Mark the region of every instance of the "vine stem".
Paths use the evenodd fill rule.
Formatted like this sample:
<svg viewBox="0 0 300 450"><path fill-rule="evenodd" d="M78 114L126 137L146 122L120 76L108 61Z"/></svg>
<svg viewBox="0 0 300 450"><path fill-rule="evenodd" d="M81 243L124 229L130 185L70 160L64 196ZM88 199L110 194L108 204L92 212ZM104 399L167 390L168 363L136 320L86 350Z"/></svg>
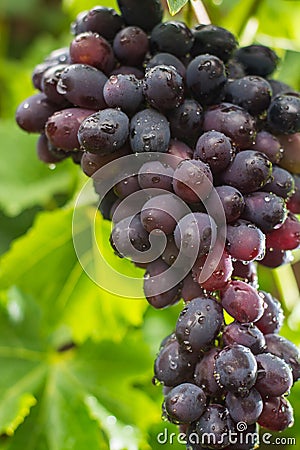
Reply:
<svg viewBox="0 0 300 450"><path fill-rule="evenodd" d="M202 1L200 0L190 0L190 1L196 17L199 23L204 25L211 24L211 21L208 14L206 9Z"/></svg>

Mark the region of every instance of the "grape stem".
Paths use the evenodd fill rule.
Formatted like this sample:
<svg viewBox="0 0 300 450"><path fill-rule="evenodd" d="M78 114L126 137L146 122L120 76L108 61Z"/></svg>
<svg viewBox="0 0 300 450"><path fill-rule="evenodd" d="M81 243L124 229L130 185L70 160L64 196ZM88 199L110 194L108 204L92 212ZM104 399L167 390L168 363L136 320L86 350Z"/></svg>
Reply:
<svg viewBox="0 0 300 450"><path fill-rule="evenodd" d="M199 23L204 25L211 24L211 21L208 14L206 9L202 1L200 0L190 0L194 11L194 13Z"/></svg>

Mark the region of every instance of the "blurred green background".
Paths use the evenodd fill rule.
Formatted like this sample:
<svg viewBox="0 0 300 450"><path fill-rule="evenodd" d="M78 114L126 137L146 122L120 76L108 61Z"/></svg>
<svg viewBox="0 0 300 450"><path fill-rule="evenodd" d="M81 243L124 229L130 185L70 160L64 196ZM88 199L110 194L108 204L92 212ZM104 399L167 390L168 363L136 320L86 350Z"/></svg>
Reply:
<svg viewBox="0 0 300 450"><path fill-rule="evenodd" d="M181 304L164 311L154 311L143 301L118 298L99 289L82 271L73 249L71 229L72 207L85 178L71 161L64 161L58 166L49 168L37 160L35 149L37 137L21 132L14 123L14 114L18 103L34 92L31 83L32 68L54 49L68 45L71 39L68 27L78 12L96 5L96 0L1 0L0 9L0 254L0 450L38 450L159 449L166 448L183 449L183 445L158 445L156 437L166 426L171 433L176 428L161 421L161 389L152 385L152 365L161 340L173 329ZM282 60L275 76L299 91L300 87L300 1L279 0L205 0L204 4L213 23L226 27L238 36L242 46L254 41L274 48ZM260 269L260 286L282 300L287 319L281 334L300 344L299 255L296 251L294 263L275 270ZM281 449L300 448L300 386L295 386L290 397L295 410L296 426L283 434L288 437L297 437L297 446L280 444ZM194 24L193 9L189 3L177 16ZM108 238L109 225L99 219L104 238ZM106 0L102 4L116 8L116 1ZM143 274L126 262L132 274Z"/></svg>

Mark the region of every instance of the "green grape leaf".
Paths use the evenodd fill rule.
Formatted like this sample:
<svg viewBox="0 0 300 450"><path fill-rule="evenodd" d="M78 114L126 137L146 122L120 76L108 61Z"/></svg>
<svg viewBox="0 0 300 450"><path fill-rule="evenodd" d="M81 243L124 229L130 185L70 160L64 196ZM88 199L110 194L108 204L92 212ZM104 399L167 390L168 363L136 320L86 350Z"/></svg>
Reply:
<svg viewBox="0 0 300 450"><path fill-rule="evenodd" d="M7 293L2 292L0 300L0 362L1 366L0 389L1 400L0 407L0 434L7 438L0 440L0 449L13 450L21 449L58 450L65 449L80 450L87 448L94 450L111 448L109 443L117 439L118 445L113 447L120 450L126 448L150 450L146 440L146 431L150 423L158 423L160 419L158 406L145 391L143 384L151 383L152 361L148 347L144 344L139 330L128 332L122 342L116 343L110 340L95 342L88 340L80 345L70 345L63 348L53 346L51 336L45 333L45 324L47 317L43 315L42 307L32 297L25 295L17 288L11 288ZM140 413L147 410L147 414Z"/></svg>
<svg viewBox="0 0 300 450"><path fill-rule="evenodd" d="M75 185L78 175L78 170L71 161L65 161L56 166L54 171L37 159L35 148L37 139L36 135L30 135L19 129L13 121L5 120L7 121L0 121L0 134L1 138L0 157L1 161L0 172L0 208L9 216L16 216L26 209L39 205L46 206L53 201L53 196L57 194L61 194L69 196L74 192Z"/></svg>
<svg viewBox="0 0 300 450"><path fill-rule="evenodd" d="M188 1L189 0L167 0L168 5L171 15L175 15L176 14L185 6Z"/></svg>
<svg viewBox="0 0 300 450"><path fill-rule="evenodd" d="M39 302L47 319L44 331L51 332L55 327L56 331L55 340L64 340L67 333L77 342L83 341L88 337L99 339L109 338L117 340L121 340L128 326L140 326L143 321L143 316L147 306L147 301L128 298L119 297L100 288L87 276L78 260L73 246L72 233L72 226L73 208L40 213L32 229L24 236L15 241L10 251L3 256L0 265L0 285L4 290L15 284ZM109 236L110 224L102 219L98 213L98 230L106 247L106 256L115 262L115 268L122 270L125 265L128 274L142 278L143 271L137 269L128 261L122 260L115 256L109 244ZM93 247L89 254L92 259Z"/></svg>

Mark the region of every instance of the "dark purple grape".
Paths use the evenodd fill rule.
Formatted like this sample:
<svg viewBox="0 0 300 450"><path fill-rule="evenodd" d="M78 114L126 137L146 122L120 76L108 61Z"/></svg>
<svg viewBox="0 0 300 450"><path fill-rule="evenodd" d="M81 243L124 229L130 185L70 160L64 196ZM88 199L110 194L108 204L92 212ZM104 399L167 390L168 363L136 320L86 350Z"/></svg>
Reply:
<svg viewBox="0 0 300 450"><path fill-rule="evenodd" d="M283 199L274 194L262 192L255 192L244 197L245 201L245 207L242 214L242 219L248 220L256 225L265 233L271 232L272 230L280 227L284 222L287 216L287 211L285 203Z"/></svg>
<svg viewBox="0 0 300 450"><path fill-rule="evenodd" d="M226 396L225 403L231 417L235 422L240 422L241 420L248 425L253 424L257 421L263 409L263 403L262 398L259 392L253 387L249 392L247 396L242 397L235 394L229 391Z"/></svg>
<svg viewBox="0 0 300 450"><path fill-rule="evenodd" d="M282 226L278 229L272 231L266 235L266 242L268 247L277 250L292 250L298 248L300 244L300 223L297 217L290 213L289 214Z"/></svg>
<svg viewBox="0 0 300 450"><path fill-rule="evenodd" d="M288 364L291 369L293 374L293 378L295 382L300 378L300 354L299 350L296 345L291 342L282 336L277 335L272 333L265 335L266 344L267 346L266 351L275 355L283 360Z"/></svg>
<svg viewBox="0 0 300 450"><path fill-rule="evenodd" d="M117 151L107 155L101 155L93 153L88 152L84 152L81 161L81 166L82 170L87 176L91 177L100 169L110 162L114 160L122 157L129 154L131 151L127 145L125 145Z"/></svg>
<svg viewBox="0 0 300 450"><path fill-rule="evenodd" d="M101 214L103 218L107 220L111 220L111 213L112 207L115 202L117 198L113 190L114 189L110 189L105 195L102 199L98 207ZM97 191L97 185L94 181L94 186L96 193Z"/></svg>
<svg viewBox="0 0 300 450"><path fill-rule="evenodd" d="M217 173L221 172L228 166L234 155L234 150L230 139L222 133L214 130L206 132L200 136L197 142L196 147L194 154L194 159L200 159L204 162L209 164L210 168L213 173Z"/></svg>
<svg viewBox="0 0 300 450"><path fill-rule="evenodd" d="M233 258L243 262L248 262L256 259L260 259L264 256L266 241L265 236L261 230L252 223L242 220L238 220L234 223L227 226L227 247L228 251Z"/></svg>
<svg viewBox="0 0 300 450"><path fill-rule="evenodd" d="M18 107L16 111L16 121L20 128L30 133L42 133L48 118L59 108L59 106L49 101L45 94L39 93L31 96L24 100Z"/></svg>
<svg viewBox="0 0 300 450"><path fill-rule="evenodd" d="M45 134L44 133L39 136L39 138L37 142L37 155L39 160L47 164L54 164L58 163L67 157L67 154L63 151L57 151L55 152L50 150L49 142Z"/></svg>
<svg viewBox="0 0 300 450"><path fill-rule="evenodd" d="M216 56L225 62L227 62L230 57L235 49L236 49L238 44L237 41L232 33L224 28L209 24L210 25L198 25L192 29L192 33L194 37L194 42L193 46L191 50L191 55L194 57L203 54L208 53Z"/></svg>
<svg viewBox="0 0 300 450"><path fill-rule="evenodd" d="M190 29L182 22L178 21L169 21L157 24L152 31L150 39L150 44L152 49L155 53L160 52L165 52L170 53L178 57L186 55L190 50L193 44L194 39Z"/></svg>
<svg viewBox="0 0 300 450"><path fill-rule="evenodd" d="M289 93L293 92L293 88L285 83L279 80L272 79L268 79L268 81L272 89L273 98L279 94L282 94Z"/></svg>
<svg viewBox="0 0 300 450"><path fill-rule="evenodd" d="M114 69L110 74L110 76L115 75L134 75L138 80L142 80L144 77L144 72L140 69L136 67L122 65Z"/></svg>
<svg viewBox="0 0 300 450"><path fill-rule="evenodd" d="M300 176L298 175L293 175L294 181L294 192L288 200L287 207L289 211L295 214L299 214L300 212Z"/></svg>
<svg viewBox="0 0 300 450"><path fill-rule="evenodd" d="M245 323L254 322L258 320L262 317L264 310L263 298L259 294L252 286L242 281L236 280L230 282L221 292L221 300L223 308L240 323Z"/></svg>
<svg viewBox="0 0 300 450"><path fill-rule="evenodd" d="M263 352L266 346L266 344L264 336L257 326L252 323L246 323L232 322L224 328L222 336L224 344L228 346L235 344L239 344L249 348L253 354L257 354Z"/></svg>
<svg viewBox="0 0 300 450"><path fill-rule="evenodd" d="M194 355L184 351L179 345L177 339L173 333L165 342L163 342L158 355L155 360L154 369L155 378L166 386L170 386L173 387L192 380L195 363L197 359Z"/></svg>
<svg viewBox="0 0 300 450"><path fill-rule="evenodd" d="M273 431L282 431L292 426L294 422L293 409L291 405L288 400L283 397L269 397L263 400L263 404L264 402L263 410L258 420L258 424L262 427L266 428Z"/></svg>
<svg viewBox="0 0 300 450"><path fill-rule="evenodd" d="M37 65L36 65L32 73L32 83L35 88L41 91L42 91L42 79L45 72L51 68L57 66L57 61L45 61L41 63Z"/></svg>
<svg viewBox="0 0 300 450"><path fill-rule="evenodd" d="M106 103L109 107L114 108L119 108L129 115L135 114L140 107L143 101L142 84L134 75L123 75L111 75L104 85L103 94Z"/></svg>
<svg viewBox="0 0 300 450"><path fill-rule="evenodd" d="M184 383L177 386L170 391L165 398L165 407L169 420L176 423L184 423L184 424L193 422L199 418L204 413L206 406L206 395L200 387L190 383Z"/></svg>
<svg viewBox="0 0 300 450"><path fill-rule="evenodd" d="M231 256L225 250L222 255L220 260L214 261L214 260L210 263L216 267L208 279L204 281L200 281L200 279L204 265L207 259L207 255L198 258L194 265L192 269L193 277L194 281L200 284L202 288L208 291L213 291L224 288L227 284L231 276L233 268Z"/></svg>
<svg viewBox="0 0 300 450"><path fill-rule="evenodd" d="M111 41L119 30L124 26L124 22L122 17L112 8L110 8L103 6L96 6L88 11L84 11L79 14L76 19L71 25L71 30L73 34L77 35L88 31L97 33L99 34L109 41Z"/></svg>
<svg viewBox="0 0 300 450"><path fill-rule="evenodd" d="M181 294L181 285L176 283L176 281L174 278L174 287L168 290L158 294L157 293L161 288L165 279L163 273L169 269L169 266L165 262L160 259L158 259L147 265L147 271L144 278L144 293L146 298L150 305L157 309L161 309L166 307L172 305L180 300ZM160 276L157 278L158 274Z"/></svg>
<svg viewBox="0 0 300 450"><path fill-rule="evenodd" d="M222 175L224 183L235 187L243 193L250 193L255 191L264 186L269 181L272 174L272 164L266 156L259 152L251 150L246 150L237 154L232 162Z"/></svg>
<svg viewBox="0 0 300 450"><path fill-rule="evenodd" d="M250 284L254 287L258 288L258 280L256 264L254 262L250 262L246 264L243 262L236 260L238 261L233 262L233 269L232 278L235 279L240 279Z"/></svg>
<svg viewBox="0 0 300 450"><path fill-rule="evenodd" d="M162 5L160 0L144 0L141 2L138 0L117 0L118 5L122 13L122 16L126 24L131 25L137 25L146 31L150 31L157 24L162 21L163 14L163 10Z"/></svg>
<svg viewBox="0 0 300 450"><path fill-rule="evenodd" d="M250 349L242 345L234 344L235 345L225 347L217 356L215 360L215 377L219 385L228 391L242 396L247 395L250 389L254 386L257 375L257 363L255 358Z"/></svg>
<svg viewBox="0 0 300 450"><path fill-rule="evenodd" d="M50 101L59 105L64 106L68 103L66 99L62 94L57 91L57 85L60 79L62 72L69 66L66 64L60 64L49 68L44 73L42 77L41 84L41 89Z"/></svg>
<svg viewBox="0 0 300 450"><path fill-rule="evenodd" d="M282 168L277 166L273 166L272 176L272 180L267 183L262 189L264 191L273 193L282 198L287 199L291 196L294 191L294 179L292 175L286 170Z"/></svg>
<svg viewBox="0 0 300 450"><path fill-rule="evenodd" d="M197 297L203 297L204 293L203 294L203 290L198 283L196 283L193 279L192 273L189 273L183 281L182 290L181 294L184 301L188 302L192 300Z"/></svg>
<svg viewBox="0 0 300 450"><path fill-rule="evenodd" d="M181 346L188 351L193 352L198 352L208 347L214 340L220 331L223 324L223 314L221 305L215 299L203 297L197 297L189 302L181 312L177 321L175 334Z"/></svg>
<svg viewBox="0 0 300 450"><path fill-rule="evenodd" d="M130 126L130 141L133 152L167 152L170 140L170 130L168 122L165 116L153 109L146 109L139 112L132 118Z"/></svg>
<svg viewBox="0 0 300 450"><path fill-rule="evenodd" d="M293 260L293 258L289 252L283 250L279 250L271 248L266 247L266 250L265 255L263 259L259 261L260 264L266 267L272 268L276 268L282 265L289 263Z"/></svg>
<svg viewBox="0 0 300 450"><path fill-rule="evenodd" d="M179 107L172 110L168 112L168 119L169 119L172 136L189 144L193 146L202 132L203 114L203 109L201 105L195 100L191 99L185 99L183 103Z"/></svg>
<svg viewBox="0 0 300 450"><path fill-rule="evenodd" d="M293 384L293 379L292 372L290 368L286 362L282 359L270 353L263 353L256 356L257 363L258 367L258 372L257 379L255 384L255 388L265 397L269 396L273 397L277 397L289 392L289 391Z"/></svg>
<svg viewBox="0 0 300 450"><path fill-rule="evenodd" d="M295 134L283 135L285 134L277 135L277 137L283 149L283 156L279 164L279 165L293 174L300 173L300 154L299 150L300 142L300 133L293 133Z"/></svg>
<svg viewBox="0 0 300 450"><path fill-rule="evenodd" d="M152 68L147 71L146 72L143 84L143 92L146 100L150 106L162 111L177 108L184 100L184 86L182 76L171 66L160 65Z"/></svg>
<svg viewBox="0 0 300 450"><path fill-rule="evenodd" d="M119 198L123 199L129 196L139 190L140 188L137 175L132 175L124 178L115 185L114 190L116 194Z"/></svg>
<svg viewBox="0 0 300 450"><path fill-rule="evenodd" d="M54 113L48 120L45 127L46 134L51 144L55 147L69 152L72 151L79 150L80 146L77 135L79 129L82 122L95 112L93 110L77 108L68 108Z"/></svg>
<svg viewBox="0 0 300 450"><path fill-rule="evenodd" d="M110 240L111 244L113 248L117 253L119 257L134 258L136 254L136 250L140 252L144 252L150 248L149 235L143 226L140 219L140 215L135 215L137 216L127 218L122 220L115 225L111 233Z"/></svg>
<svg viewBox="0 0 300 450"><path fill-rule="evenodd" d="M147 63L146 68L146 70L149 69L162 65L171 66L175 68L176 70L181 76L184 80L186 73L186 69L183 63L175 56L169 53L161 52L163 53L158 53L153 56Z"/></svg>
<svg viewBox="0 0 300 450"><path fill-rule="evenodd" d="M192 159L193 160L184 160L179 163L174 173L173 180L173 188L175 193L181 198L188 203L197 203L208 196L212 188L212 184L213 178L209 166L201 161Z"/></svg>
<svg viewBox="0 0 300 450"><path fill-rule="evenodd" d="M273 164L278 164L283 156L283 149L279 141L275 136L264 130L257 132L255 143L252 147L253 149L262 153L266 155Z"/></svg>
<svg viewBox="0 0 300 450"><path fill-rule="evenodd" d="M85 64L92 66L107 74L111 72L115 64L114 56L112 48L105 38L96 33L86 32L78 35L73 39L70 45L70 55L72 63Z"/></svg>
<svg viewBox="0 0 300 450"><path fill-rule="evenodd" d="M176 160L173 169L175 170L177 166L178 163L182 160L189 160L193 158L193 150L184 143L175 139L171 139L169 143L168 153L174 157L175 156ZM171 164L173 165L173 161L175 158L172 158Z"/></svg>
<svg viewBox="0 0 300 450"><path fill-rule="evenodd" d="M268 47L261 45L251 45L246 47L242 47L235 52L235 57L238 61L242 63L244 67L247 74L252 75L258 75L264 77L271 74L275 70L278 63L279 59L275 52Z"/></svg>
<svg viewBox="0 0 300 450"><path fill-rule="evenodd" d="M270 294L264 291L260 291L260 296L262 297L264 304L264 312L262 316L255 324L263 334L275 333L279 332L284 320L284 314L282 309L281 304L277 299Z"/></svg>
<svg viewBox="0 0 300 450"><path fill-rule="evenodd" d="M267 81L262 77L250 75L251 76L246 76L239 79L229 81L226 86L225 90L226 96L226 101L240 106L246 110L251 114L255 116L264 112L270 106L272 92L271 87Z"/></svg>
<svg viewBox="0 0 300 450"><path fill-rule="evenodd" d="M246 75L245 72L243 65L239 62L237 61L233 58L228 61L226 65L226 69L227 75L229 80L234 79L239 79L245 76Z"/></svg>
<svg viewBox="0 0 300 450"><path fill-rule="evenodd" d="M121 148L125 143L128 137L129 131L129 120L125 113L117 110L108 108L93 114L81 123L78 133L78 138L80 143L84 150L101 155L105 155L113 152Z"/></svg>
<svg viewBox="0 0 300 450"><path fill-rule="evenodd" d="M195 384L202 388L206 395L210 397L218 397L222 392L222 390L215 380L214 375L215 363L215 359L218 354L220 350L216 348L213 348L206 352L197 364L195 368L194 375L194 380Z"/></svg>
<svg viewBox="0 0 300 450"><path fill-rule="evenodd" d="M207 54L203 55L199 55L188 64L186 75L186 80L187 86L193 94L194 98L202 104L210 105L215 103L221 99L221 95L227 79L224 63L216 56Z"/></svg>
<svg viewBox="0 0 300 450"><path fill-rule="evenodd" d="M192 256L196 254L200 256L204 255L210 250L210 246L214 243L212 239L213 233L216 233L216 224L212 217L204 213L189 213L179 220L176 226L174 233L175 243L180 251L187 256Z"/></svg>
<svg viewBox="0 0 300 450"><path fill-rule="evenodd" d="M103 72L91 66L84 64L72 64L65 68L61 74L57 84L57 91L74 105L85 108L98 110L106 108L107 106L103 96L103 89L107 79Z"/></svg>
<svg viewBox="0 0 300 450"><path fill-rule="evenodd" d="M167 243L165 248L162 254L161 255L162 260L168 264L170 266L174 263L179 253L179 251L174 241L173 235L169 235L168 237L167 235Z"/></svg>
<svg viewBox="0 0 300 450"><path fill-rule="evenodd" d="M255 140L256 132L256 126L254 118L246 111L238 106L228 103L220 103L222 104L212 106L205 112L203 126L203 131L208 131L215 130L223 133L232 139L233 144L242 149L247 149L251 148Z"/></svg>
<svg viewBox="0 0 300 450"><path fill-rule="evenodd" d="M296 133L300 131L300 95L296 94L281 94L273 99L269 107L268 112L267 122L271 129L278 134L292 134Z"/></svg>
<svg viewBox="0 0 300 450"><path fill-rule="evenodd" d="M148 38L146 33L142 29L137 26L130 26L125 28L118 32L114 39L113 46L114 51L117 58L121 63L131 66L141 65L149 48Z"/></svg>
<svg viewBox="0 0 300 450"><path fill-rule="evenodd" d="M222 185L224 186L219 186L215 188L218 195L222 204L227 222L230 223L235 222L240 216L244 208L244 200L243 196L235 187L230 186Z"/></svg>
<svg viewBox="0 0 300 450"><path fill-rule="evenodd" d="M234 425L229 415L228 409L222 405L216 404L210 404L204 413L196 423L195 426L196 431L200 438L201 445L209 446L209 448L220 449L226 448L229 443L229 434L234 431Z"/></svg>
<svg viewBox="0 0 300 450"><path fill-rule="evenodd" d="M175 195L170 193L171 194L166 194L158 195L149 199L142 208L141 215L141 220L144 227L149 233L154 230L160 230L167 234L171 234L174 230L177 223L185 213L186 211L181 201Z"/></svg>
<svg viewBox="0 0 300 450"><path fill-rule="evenodd" d="M139 184L142 189L155 188L161 189L172 192L172 184L174 169L167 164L157 161L150 161L143 164L139 171L138 178Z"/></svg>

